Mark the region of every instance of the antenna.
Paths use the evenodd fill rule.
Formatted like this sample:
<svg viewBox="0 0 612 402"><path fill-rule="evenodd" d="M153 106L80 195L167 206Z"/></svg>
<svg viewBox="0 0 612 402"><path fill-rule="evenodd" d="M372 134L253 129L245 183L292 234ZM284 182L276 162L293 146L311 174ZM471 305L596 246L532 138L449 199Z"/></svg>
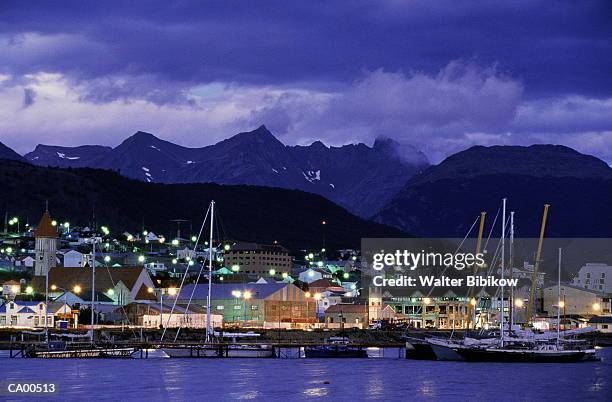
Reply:
<svg viewBox="0 0 612 402"><path fill-rule="evenodd" d="M182 222L190 222L190 221L185 219L179 218L170 220L172 222L176 222L177 224L177 239L180 243L181 236L180 227Z"/></svg>

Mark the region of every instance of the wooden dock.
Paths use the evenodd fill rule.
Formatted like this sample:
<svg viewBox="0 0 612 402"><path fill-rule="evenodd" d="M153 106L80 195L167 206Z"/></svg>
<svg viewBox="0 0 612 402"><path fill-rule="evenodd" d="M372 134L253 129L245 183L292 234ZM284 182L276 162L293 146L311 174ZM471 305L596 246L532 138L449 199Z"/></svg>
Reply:
<svg viewBox="0 0 612 402"><path fill-rule="evenodd" d="M0 342L0 349L9 350L11 358L147 358L159 357L160 352L171 358L226 358L237 357L244 358L248 357L259 358L303 358L302 350L306 347L313 346L332 346L332 343L308 343L304 342L296 343L289 342L253 343L235 343L231 342L215 343L191 342L151 342L125 341L123 342L90 344L82 342L66 343L65 347L60 347L42 342ZM405 343L368 344L362 343L350 343L352 347L361 349L376 348L398 348L397 358L405 358Z"/></svg>

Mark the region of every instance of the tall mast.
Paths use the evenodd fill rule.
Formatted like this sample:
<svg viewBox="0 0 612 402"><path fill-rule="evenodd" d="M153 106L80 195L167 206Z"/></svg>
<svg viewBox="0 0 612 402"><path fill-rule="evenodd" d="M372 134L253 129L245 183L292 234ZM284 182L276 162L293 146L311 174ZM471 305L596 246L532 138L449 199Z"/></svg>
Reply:
<svg viewBox="0 0 612 402"><path fill-rule="evenodd" d="M514 240L514 211L510 211L510 244L509 249L510 253L509 258L509 279L512 280L513 278L513 274ZM508 303L509 309L509 328L511 331L514 324L514 287L511 286L510 290L510 294Z"/></svg>
<svg viewBox="0 0 612 402"><path fill-rule="evenodd" d="M561 294L560 288L561 280L561 268L562 252L562 248L558 248L558 288L557 311L557 348L559 347L560 335L560 324Z"/></svg>
<svg viewBox="0 0 612 402"><path fill-rule="evenodd" d="M502 226L501 249L501 284L502 282L501 291L500 319L500 335L501 347L505 346L504 345L504 284L505 258L505 239L506 217L506 198L503 198L502 217Z"/></svg>
<svg viewBox="0 0 612 402"><path fill-rule="evenodd" d="M92 239L92 277L91 298L91 302L90 306L91 314L91 330L90 339L93 346L94 340L94 316L95 312L94 310L95 288L95 264L96 254L95 247L96 241L95 236Z"/></svg>
<svg viewBox="0 0 612 402"><path fill-rule="evenodd" d="M214 214L214 207L215 203L212 199L211 204L211 211L209 245L209 250L208 281L208 287L206 321L206 342L210 342L212 337L211 318L211 298L212 276L213 243Z"/></svg>

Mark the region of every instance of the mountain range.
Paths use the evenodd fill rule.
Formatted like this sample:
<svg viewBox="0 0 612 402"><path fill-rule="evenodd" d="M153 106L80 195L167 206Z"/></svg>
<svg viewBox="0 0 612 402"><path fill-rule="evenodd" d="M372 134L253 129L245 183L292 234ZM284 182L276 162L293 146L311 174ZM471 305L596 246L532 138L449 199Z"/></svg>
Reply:
<svg viewBox="0 0 612 402"><path fill-rule="evenodd" d="M371 148L363 144L328 147L318 140L308 146L286 146L262 126L253 131L241 133L211 146L200 148L187 148L160 139L148 133L138 132L114 148L92 145L76 147L64 147L41 145L23 158L8 148L0 146L0 158L24 160L37 165L75 168L90 167L111 170L144 183L214 183L232 185L252 185L300 190L321 195L354 213L417 236L463 237L481 211L488 211L487 225L491 224L498 213L501 199L508 198L508 209L516 212L517 235L537 237L544 203L551 204L547 235L567 237L612 237L612 215L608 212L612 201L612 168L602 160L559 145L508 146L475 146L450 156L437 165L429 166L424 155L416 149L403 147L389 139L377 139ZM301 208L295 208L295 218L301 219Z"/></svg>
<svg viewBox="0 0 612 402"><path fill-rule="evenodd" d="M213 145L200 148L187 148L160 139L149 133L137 132L114 148L90 145L77 147L66 147L39 145L24 157L28 162L41 166L74 167L88 167L114 170L127 177L147 182L164 183L197 183L244 184L295 189L319 194L335 202L360 216L371 216L386 204L395 193L400 190L411 176L428 166L427 158L415 148L405 149L391 139L377 139L372 147L361 144L329 147L318 141L308 146L285 146L264 125L253 131L241 133Z"/></svg>
<svg viewBox="0 0 612 402"><path fill-rule="evenodd" d="M169 184L149 183L124 177L112 171L88 168L70 169L37 166L17 161L5 160L0 163L0 207L11 215L19 216L22 223L38 223L47 202L53 218L60 222L70 221L72 225L105 225L117 234L126 230L134 233L146 229L172 237L177 229L175 218L189 220L181 226L183 235L188 236L190 223L193 235L198 232L211 198L216 201L216 227L223 239L252 241L270 244L275 241L293 250L327 248L334 249L360 247L360 238L369 236L398 237L406 234L397 229L360 218L321 196L296 190L243 185L193 184Z"/></svg>
<svg viewBox="0 0 612 402"><path fill-rule="evenodd" d="M546 235L550 237L612 237L612 170L608 164L592 156L582 154L568 147L555 145L533 145L527 147L511 146L473 147L456 154L412 177L393 199L374 216L375 221L392 225L410 233L423 236L464 237L482 210L488 212L488 226L492 223L499 210L502 198L508 198L508 211L515 211L517 236L538 237L544 203L550 204Z"/></svg>

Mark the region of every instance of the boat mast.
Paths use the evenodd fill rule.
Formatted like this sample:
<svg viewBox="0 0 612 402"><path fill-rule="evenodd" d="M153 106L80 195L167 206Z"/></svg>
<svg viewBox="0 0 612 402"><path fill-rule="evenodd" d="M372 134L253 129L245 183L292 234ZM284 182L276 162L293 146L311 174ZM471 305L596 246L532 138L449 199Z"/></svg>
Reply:
<svg viewBox="0 0 612 402"><path fill-rule="evenodd" d="M506 198L503 198L502 217L502 226L501 249L501 294L500 317L500 335L501 347L505 346L504 345L504 286L505 256L505 238L506 216Z"/></svg>
<svg viewBox="0 0 612 402"><path fill-rule="evenodd" d="M91 313L91 330L90 337L91 343L93 346L94 342L94 309L95 287L95 269L96 253L95 248L96 240L94 236L92 239L92 276L91 299L90 309Z"/></svg>
<svg viewBox="0 0 612 402"><path fill-rule="evenodd" d="M211 215L210 224L209 249L208 282L207 309L206 316L206 342L210 342L212 337L211 324L211 297L212 275L213 244L213 239L214 207L215 203L212 199L210 206L210 211Z"/></svg>
<svg viewBox="0 0 612 402"><path fill-rule="evenodd" d="M513 278L513 265L514 249L513 251L514 243L514 211L510 211L510 244L509 248L510 252L509 259L509 279L512 280ZM512 330L514 323L514 287L511 286L510 290L510 294L508 303L509 307L509 330Z"/></svg>
<svg viewBox="0 0 612 402"><path fill-rule="evenodd" d="M562 248L558 248L558 290L557 313L557 339L556 344L558 349L559 345L560 337L560 313L561 305L560 307L561 299L561 293L560 289L561 279L561 268L562 252Z"/></svg>

